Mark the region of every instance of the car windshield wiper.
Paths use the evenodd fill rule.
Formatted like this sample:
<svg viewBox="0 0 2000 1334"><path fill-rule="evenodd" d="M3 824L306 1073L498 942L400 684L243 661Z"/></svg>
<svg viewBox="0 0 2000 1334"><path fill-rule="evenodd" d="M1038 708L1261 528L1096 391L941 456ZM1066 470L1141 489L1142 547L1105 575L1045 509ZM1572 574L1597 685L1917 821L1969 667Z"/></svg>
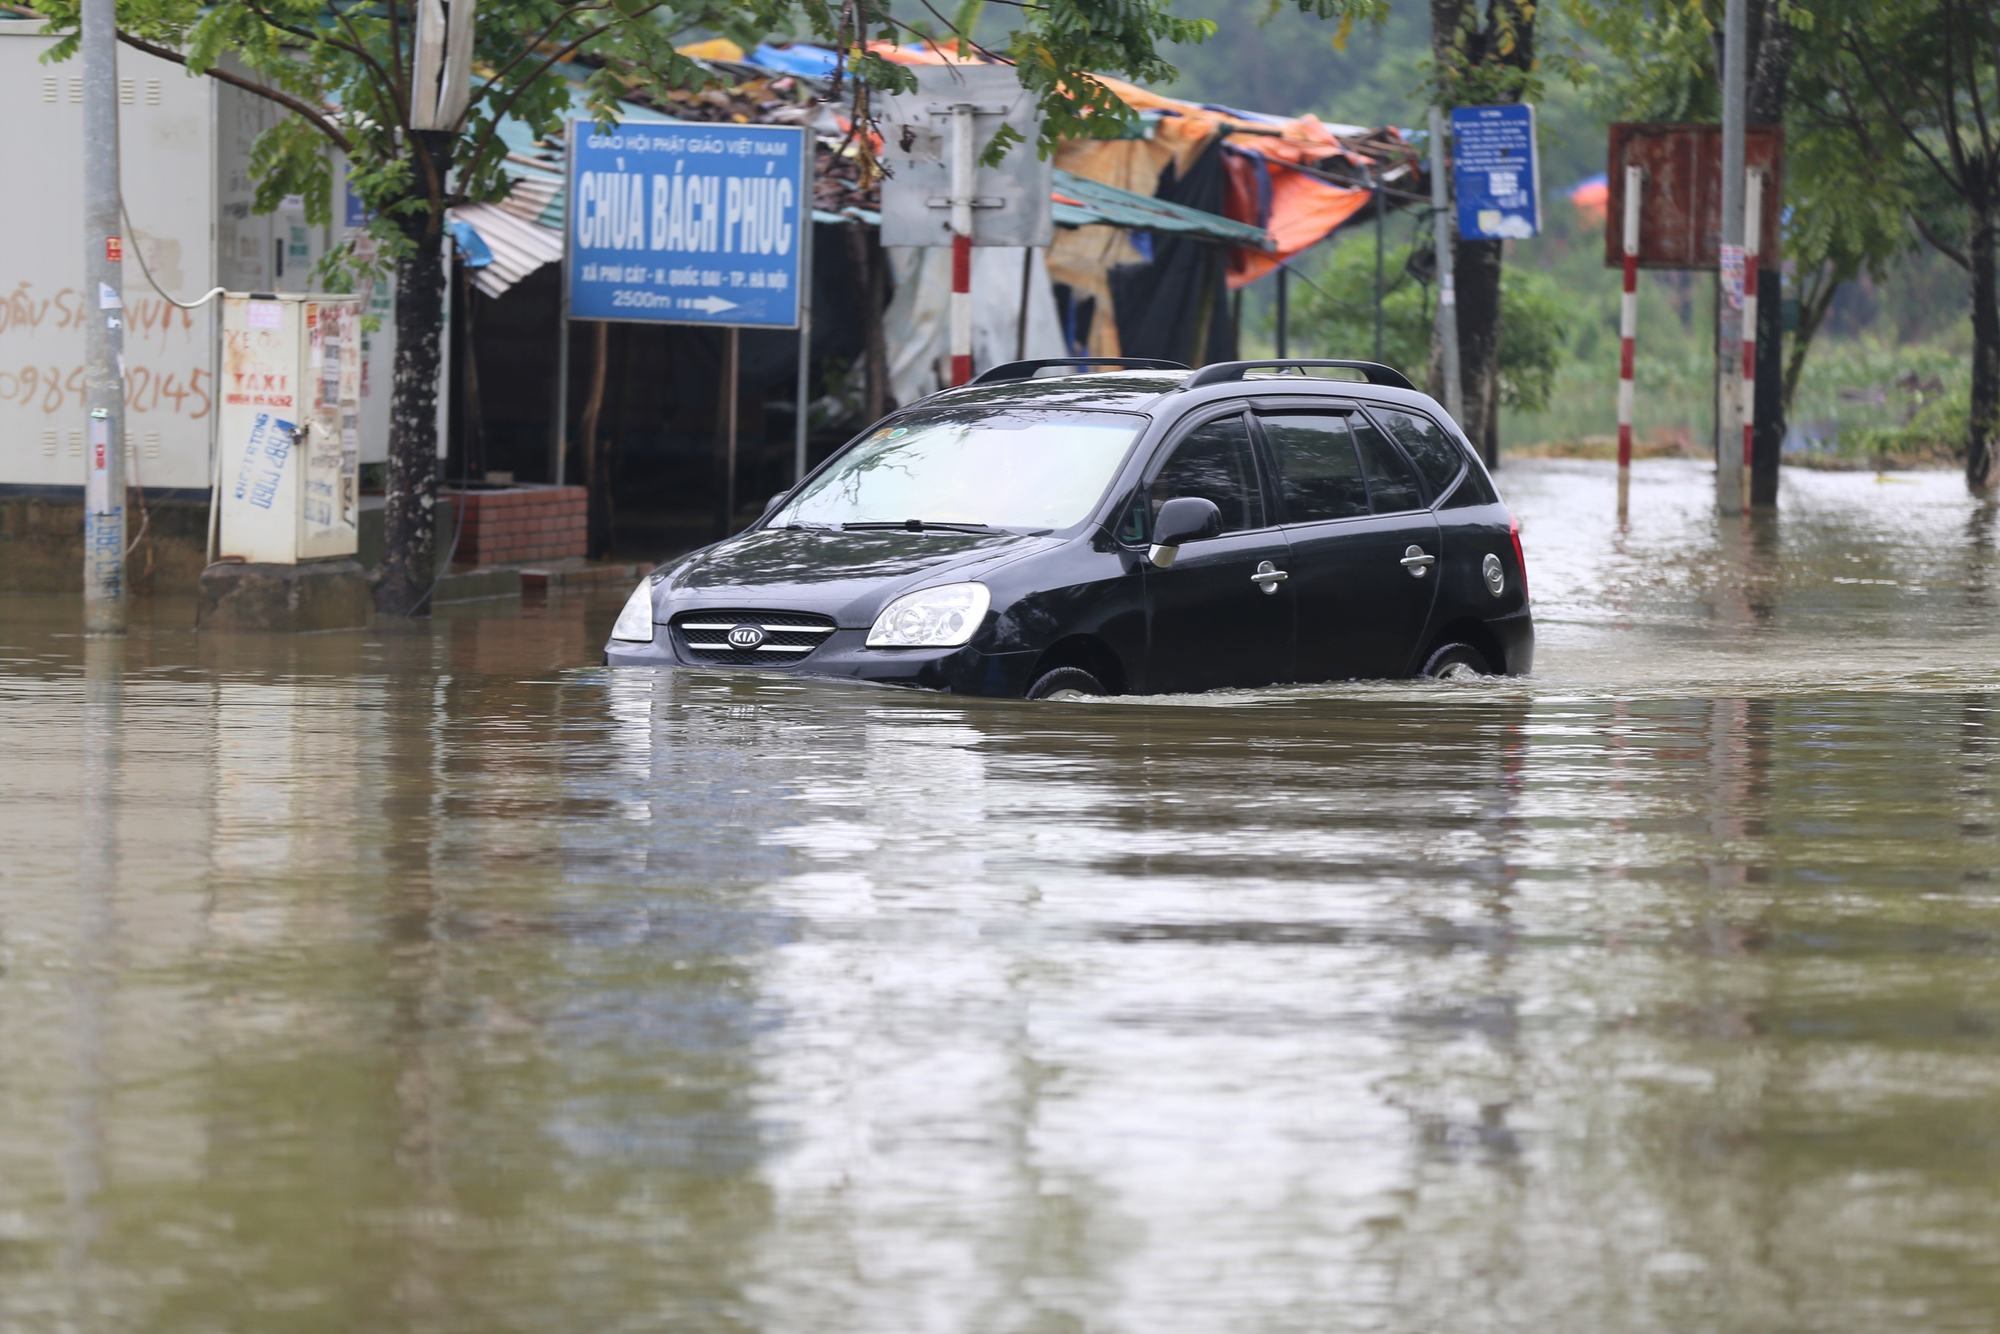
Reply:
<svg viewBox="0 0 2000 1334"><path fill-rule="evenodd" d="M910 519L903 521L877 521L845 522L840 525L844 531L893 531L898 530L914 532L939 531L980 534L998 531L990 525L931 521Z"/></svg>

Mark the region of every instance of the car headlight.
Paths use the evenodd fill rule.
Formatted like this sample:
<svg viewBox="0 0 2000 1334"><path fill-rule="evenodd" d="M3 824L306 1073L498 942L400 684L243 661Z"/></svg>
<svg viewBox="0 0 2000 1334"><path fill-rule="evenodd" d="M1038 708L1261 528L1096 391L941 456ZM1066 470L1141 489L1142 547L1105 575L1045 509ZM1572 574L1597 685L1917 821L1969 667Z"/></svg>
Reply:
<svg viewBox="0 0 2000 1334"><path fill-rule="evenodd" d="M652 601L653 582L650 578L641 581L632 593L617 619L611 633L613 640L648 643L653 641L655 632Z"/></svg>
<svg viewBox="0 0 2000 1334"><path fill-rule="evenodd" d="M868 647L951 647L965 644L982 623L991 601L988 587L974 581L924 589L896 598L878 616L865 639Z"/></svg>

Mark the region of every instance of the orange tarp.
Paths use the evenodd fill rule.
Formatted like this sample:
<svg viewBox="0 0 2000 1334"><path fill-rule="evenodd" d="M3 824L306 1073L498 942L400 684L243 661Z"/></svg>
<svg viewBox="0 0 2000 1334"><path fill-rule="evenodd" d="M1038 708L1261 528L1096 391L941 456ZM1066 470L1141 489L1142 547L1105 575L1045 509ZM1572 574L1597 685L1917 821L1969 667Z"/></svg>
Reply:
<svg viewBox="0 0 2000 1334"><path fill-rule="evenodd" d="M1312 165L1337 156L1364 167L1369 161L1349 151L1329 127L1312 114L1282 121L1253 120L1156 93L1116 78L1093 76L1133 110L1158 112L1149 139L1067 140L1057 148L1056 165L1075 174L1147 196L1155 194L1160 174L1171 161L1182 174L1218 134L1233 146L1261 156L1265 161L1231 155L1228 165L1230 181L1224 216L1266 228L1275 244L1275 253L1232 250L1227 282L1233 290L1255 281L1295 254L1319 242L1369 203L1370 191L1336 185L1287 168L1285 164ZM914 48L876 40L867 47L887 60L913 66L980 62L979 55L958 56L956 39ZM1078 253L1074 280L1109 263L1126 261L1130 246L1109 246L1093 236L1088 245L1056 248L1090 251L1090 260ZM1262 219L1255 172L1269 175L1269 213ZM1101 287L1100 282L1071 281L1073 286Z"/></svg>

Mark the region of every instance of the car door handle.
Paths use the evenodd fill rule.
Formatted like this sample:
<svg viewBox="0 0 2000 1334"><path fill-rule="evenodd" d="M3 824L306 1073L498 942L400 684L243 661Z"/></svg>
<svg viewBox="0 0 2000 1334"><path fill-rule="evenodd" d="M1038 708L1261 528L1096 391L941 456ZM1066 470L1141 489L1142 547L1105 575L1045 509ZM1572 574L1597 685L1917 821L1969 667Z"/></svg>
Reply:
<svg viewBox="0 0 2000 1334"><path fill-rule="evenodd" d="M1267 560L1259 563L1256 570L1251 576L1251 580L1258 585L1265 594L1276 594L1278 582L1287 580L1289 576L1287 571L1277 569L1273 562Z"/></svg>
<svg viewBox="0 0 2000 1334"><path fill-rule="evenodd" d="M1420 546L1413 544L1407 547L1400 563L1414 577L1420 578L1424 577L1429 566L1435 563L1436 557L1425 553Z"/></svg>

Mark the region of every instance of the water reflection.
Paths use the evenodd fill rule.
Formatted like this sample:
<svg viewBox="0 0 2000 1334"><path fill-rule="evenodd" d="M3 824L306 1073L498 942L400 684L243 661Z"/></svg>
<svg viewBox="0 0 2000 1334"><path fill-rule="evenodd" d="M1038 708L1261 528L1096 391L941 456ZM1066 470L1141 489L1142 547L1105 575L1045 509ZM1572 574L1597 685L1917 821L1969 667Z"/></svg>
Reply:
<svg viewBox="0 0 2000 1334"><path fill-rule="evenodd" d="M0 608L0 1031L10 1134L0 1137L0 1327L31 1329L1364 1329L1985 1329L2000 1312L2000 1160L1989 1150L2000 1046L1994 629L1976 608L1992 581L1991 525L1966 502L1912 483L1889 513L1868 477L1791 485L1778 524L1718 528L1697 475L1640 467L1621 539L1609 469L1515 469L1543 621L1543 678L1493 687L1371 686L1052 708L747 676L607 670L591 662L619 599L454 611L433 625L280 640L201 638L158 626L122 645L85 645L68 604L17 599Z"/></svg>

